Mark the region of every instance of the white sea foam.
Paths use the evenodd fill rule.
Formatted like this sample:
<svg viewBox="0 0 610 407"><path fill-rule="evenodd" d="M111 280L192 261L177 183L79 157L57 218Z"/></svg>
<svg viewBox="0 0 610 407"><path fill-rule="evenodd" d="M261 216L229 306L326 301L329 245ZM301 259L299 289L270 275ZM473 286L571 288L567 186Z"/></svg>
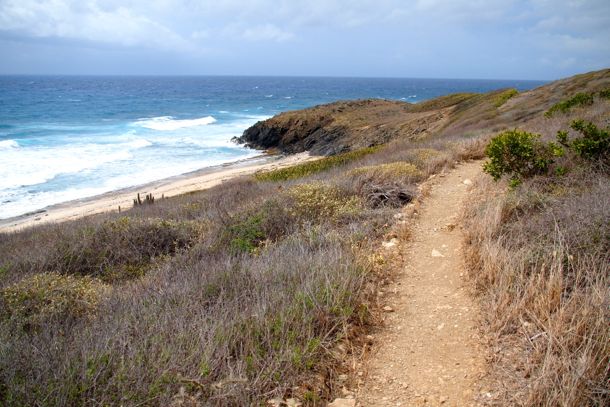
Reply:
<svg viewBox="0 0 610 407"><path fill-rule="evenodd" d="M42 184L62 174L74 174L93 169L105 163L131 159L132 155L128 150L115 145L106 146L102 145L89 144L87 145L79 145L56 147L45 147L16 149L14 153L6 150L1 150L0 159L4 164L0 167L0 190Z"/></svg>
<svg viewBox="0 0 610 407"><path fill-rule="evenodd" d="M194 119L184 119L182 120L176 119L171 116L163 116L144 119L139 119L136 123L137 126L159 131L171 131L184 128L208 125L217 122L214 117L210 116Z"/></svg>
<svg viewBox="0 0 610 407"><path fill-rule="evenodd" d="M19 148L19 145L17 141L9 139L10 140L4 140L0 141L0 149L10 149Z"/></svg>
<svg viewBox="0 0 610 407"><path fill-rule="evenodd" d="M154 144L152 142L146 139L136 139L134 140L126 143L126 146L133 149L145 148L146 147L151 146Z"/></svg>
<svg viewBox="0 0 610 407"><path fill-rule="evenodd" d="M69 200L82 198L126 187L133 186L219 164L233 161L256 155L256 151L243 148L230 141L232 137L240 135L249 126L269 116L244 113L227 122L221 121L209 126L215 119L210 116L189 120L177 120L168 116L145 119L125 123L124 127L114 126L104 129L97 128L85 129L77 138L71 135L57 136L53 145L32 143L18 145L16 141L4 140L0 147L0 219L15 216Z"/></svg>

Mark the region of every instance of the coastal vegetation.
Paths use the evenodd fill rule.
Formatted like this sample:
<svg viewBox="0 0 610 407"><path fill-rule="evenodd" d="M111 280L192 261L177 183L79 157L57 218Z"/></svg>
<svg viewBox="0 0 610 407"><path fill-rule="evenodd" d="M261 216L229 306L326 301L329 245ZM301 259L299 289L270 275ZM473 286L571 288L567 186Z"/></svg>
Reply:
<svg viewBox="0 0 610 407"><path fill-rule="evenodd" d="M607 405L610 395L608 386L610 347L608 300L610 296L610 226L608 215L610 175L608 163L609 145L607 127L608 105L600 101L585 109L552 121L538 118L527 124L527 130L511 130L493 138L487 149L489 159L484 169L497 181L501 174L508 174L509 191L504 183L485 178L479 180L465 215L467 258L471 268L470 278L479 293L485 312L485 330L491 339L489 387L495 389L497 405L534 405L593 406Z"/></svg>
<svg viewBox="0 0 610 407"><path fill-rule="evenodd" d="M233 179L211 189L136 205L130 209L0 235L0 405L265 405L268 401L319 406L342 391L339 377L351 371L351 365L368 346L364 336L379 323L379 290L393 277L392 259L379 250L381 242L396 237L395 215L426 192L417 186L432 175L448 171L458 162L489 156L486 168L493 176L477 181L466 215L466 257L471 267L469 276L483 305L484 330L494 351L486 379L497 392L498 405L604 405L608 398L608 272L610 241L608 218L608 101L597 96L590 105L546 118L543 113L557 100L582 92L597 92L610 81L610 70L569 79L569 87L550 84L530 92L497 91L482 95L464 93L418 104L384 101L342 102L284 114L258 124L244 135L252 147L331 154L302 165ZM510 189L503 176L517 180ZM400 238L409 236L407 223Z"/></svg>
<svg viewBox="0 0 610 407"><path fill-rule="evenodd" d="M322 158L314 161L295 165L285 168L268 171L260 172L255 175L255 178L260 181L283 181L300 178L330 169L347 163L374 152L379 149L375 147L367 147L352 151Z"/></svg>

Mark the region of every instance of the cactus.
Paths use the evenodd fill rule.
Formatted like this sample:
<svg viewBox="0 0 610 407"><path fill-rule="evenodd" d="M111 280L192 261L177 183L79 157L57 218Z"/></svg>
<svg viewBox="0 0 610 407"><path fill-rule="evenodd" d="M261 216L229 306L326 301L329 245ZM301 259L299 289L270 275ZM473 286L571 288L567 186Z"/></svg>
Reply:
<svg viewBox="0 0 610 407"><path fill-rule="evenodd" d="M145 198L143 202L142 200L139 193L138 193L136 198L133 201L134 208L136 206L140 206L144 204L154 204L155 199L152 193L148 194L145 195Z"/></svg>

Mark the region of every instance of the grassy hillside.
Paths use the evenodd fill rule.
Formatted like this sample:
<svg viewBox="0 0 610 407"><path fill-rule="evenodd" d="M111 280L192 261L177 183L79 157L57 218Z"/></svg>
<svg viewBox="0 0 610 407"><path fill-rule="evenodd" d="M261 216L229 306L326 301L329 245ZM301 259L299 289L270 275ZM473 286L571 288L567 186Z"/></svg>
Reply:
<svg viewBox="0 0 610 407"><path fill-rule="evenodd" d="M293 398L312 406L338 392L336 379L350 353L358 350L360 336L374 323L377 287L388 277L388 260L376 253L381 239L391 239L393 215L420 194L416 183L464 159L481 158L492 129L522 125L550 135L569 119L564 113L547 119L544 114L551 106L577 92L610 87L609 70L591 74L591 80L570 88L570 80L519 95L505 90L483 95L457 95L417 105L378 101L342 103L311 110L276 117L307 125L292 127L295 145L301 146L312 123L335 123L346 135L327 144L333 152L352 151L294 168L235 179L212 189L139 206L120 214L112 213L0 235L0 395L2 405L256 405L275 398ZM472 257L483 299L490 302L489 321L495 321L508 307L512 310L505 325L491 327L501 345L539 296L535 290L542 289L588 307L582 328L579 313L565 313L562 308L546 308L525 320L541 329L556 323L557 311L577 338L599 338L601 318L609 317L597 298L608 298L607 270L602 262L607 254L607 220L598 216L608 207L595 203L584 205L590 195L607 202L606 173L575 164L550 190L542 177L527 181L520 190L509 192L503 184L491 184L490 199L473 205L472 212L518 200L498 223L491 223L486 216L468 215L472 222ZM539 274L530 287L531 270L524 268L513 286L485 276L496 258L486 252L488 246L507 244L505 255L529 267L529 257L511 256L520 235L535 241L521 214L539 214L540 224L554 232L556 217L537 198L527 201L533 188L540 188L557 208L574 207L581 216L562 216L566 228L578 228L579 266L568 274ZM551 391L569 393L569 378L580 371L580 359L601 365L604 347L576 341L577 353L562 352L567 345L562 341L556 349L566 369L556 369L541 356L532 360L530 376L510 384L500 372L496 379L531 405L553 399ZM587 404L602 400L607 371L591 369L577 385ZM608 126L609 101L596 95L592 106L576 107L568 114ZM527 292L531 302L514 304L513 288ZM535 382L541 399L521 395ZM545 283L562 275L560 288ZM526 348L517 348L519 355L531 352ZM544 376L552 366L554 377ZM521 108L518 100L532 108Z"/></svg>
<svg viewBox="0 0 610 407"><path fill-rule="evenodd" d="M557 406L602 406L610 404L610 306L610 103L603 95L595 94L591 103L551 115L539 116L522 126L522 130L541 135L539 143L551 143L563 151L545 169L532 176L525 176L518 187L509 188L506 176L498 183L486 174L477 183L465 216L467 258L471 267L471 278L481 298L485 321L484 329L491 341L490 367L487 386L495 391L494 405ZM584 137L572 127L575 119L592 123L601 131L595 143L599 148L600 155L589 155L579 147ZM568 131L568 140L579 141L562 147L557 137L558 131Z"/></svg>

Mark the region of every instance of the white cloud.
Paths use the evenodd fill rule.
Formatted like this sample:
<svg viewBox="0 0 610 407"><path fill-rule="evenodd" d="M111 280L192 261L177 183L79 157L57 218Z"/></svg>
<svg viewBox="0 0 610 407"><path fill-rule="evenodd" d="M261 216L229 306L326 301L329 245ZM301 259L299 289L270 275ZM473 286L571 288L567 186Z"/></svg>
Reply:
<svg viewBox="0 0 610 407"><path fill-rule="evenodd" d="M0 4L0 26L2 30L15 32L39 38L56 38L80 40L103 43L118 44L124 46L136 46L140 45L168 49L190 49L190 44L178 34L167 27L143 15L134 13L131 9L122 6L114 7L103 7L96 1L68 1L52 0L48 1L22 0L9 0Z"/></svg>
<svg viewBox="0 0 610 407"><path fill-rule="evenodd" d="M371 63L364 60L366 55L374 55L382 70L395 54L403 57L405 68L419 64L414 55L425 55L429 65L423 72L437 66L434 62L453 52L466 55L463 60L480 58L483 52L491 70L494 60L498 69L509 69L499 63L498 56L513 63L516 71L522 72L523 61L531 61L547 73L549 66L559 66L567 60L577 71L582 60L582 70L588 69L588 61L597 61L597 65L610 63L610 0L236 0L0 0L0 37L25 42L35 39L69 39L68 43L83 41L108 47L123 47L171 50L187 55L213 55L219 66L225 57L227 66L233 66L241 58L250 59L250 53L276 55L274 47L298 38L299 48L293 59L314 60L321 55L342 57L333 63L349 69ZM470 64L463 69L473 69Z"/></svg>
<svg viewBox="0 0 610 407"><path fill-rule="evenodd" d="M244 29L242 33L242 37L247 40L252 41L270 41L283 42L291 39L295 36L293 33L283 30L276 26L272 24L266 24Z"/></svg>

